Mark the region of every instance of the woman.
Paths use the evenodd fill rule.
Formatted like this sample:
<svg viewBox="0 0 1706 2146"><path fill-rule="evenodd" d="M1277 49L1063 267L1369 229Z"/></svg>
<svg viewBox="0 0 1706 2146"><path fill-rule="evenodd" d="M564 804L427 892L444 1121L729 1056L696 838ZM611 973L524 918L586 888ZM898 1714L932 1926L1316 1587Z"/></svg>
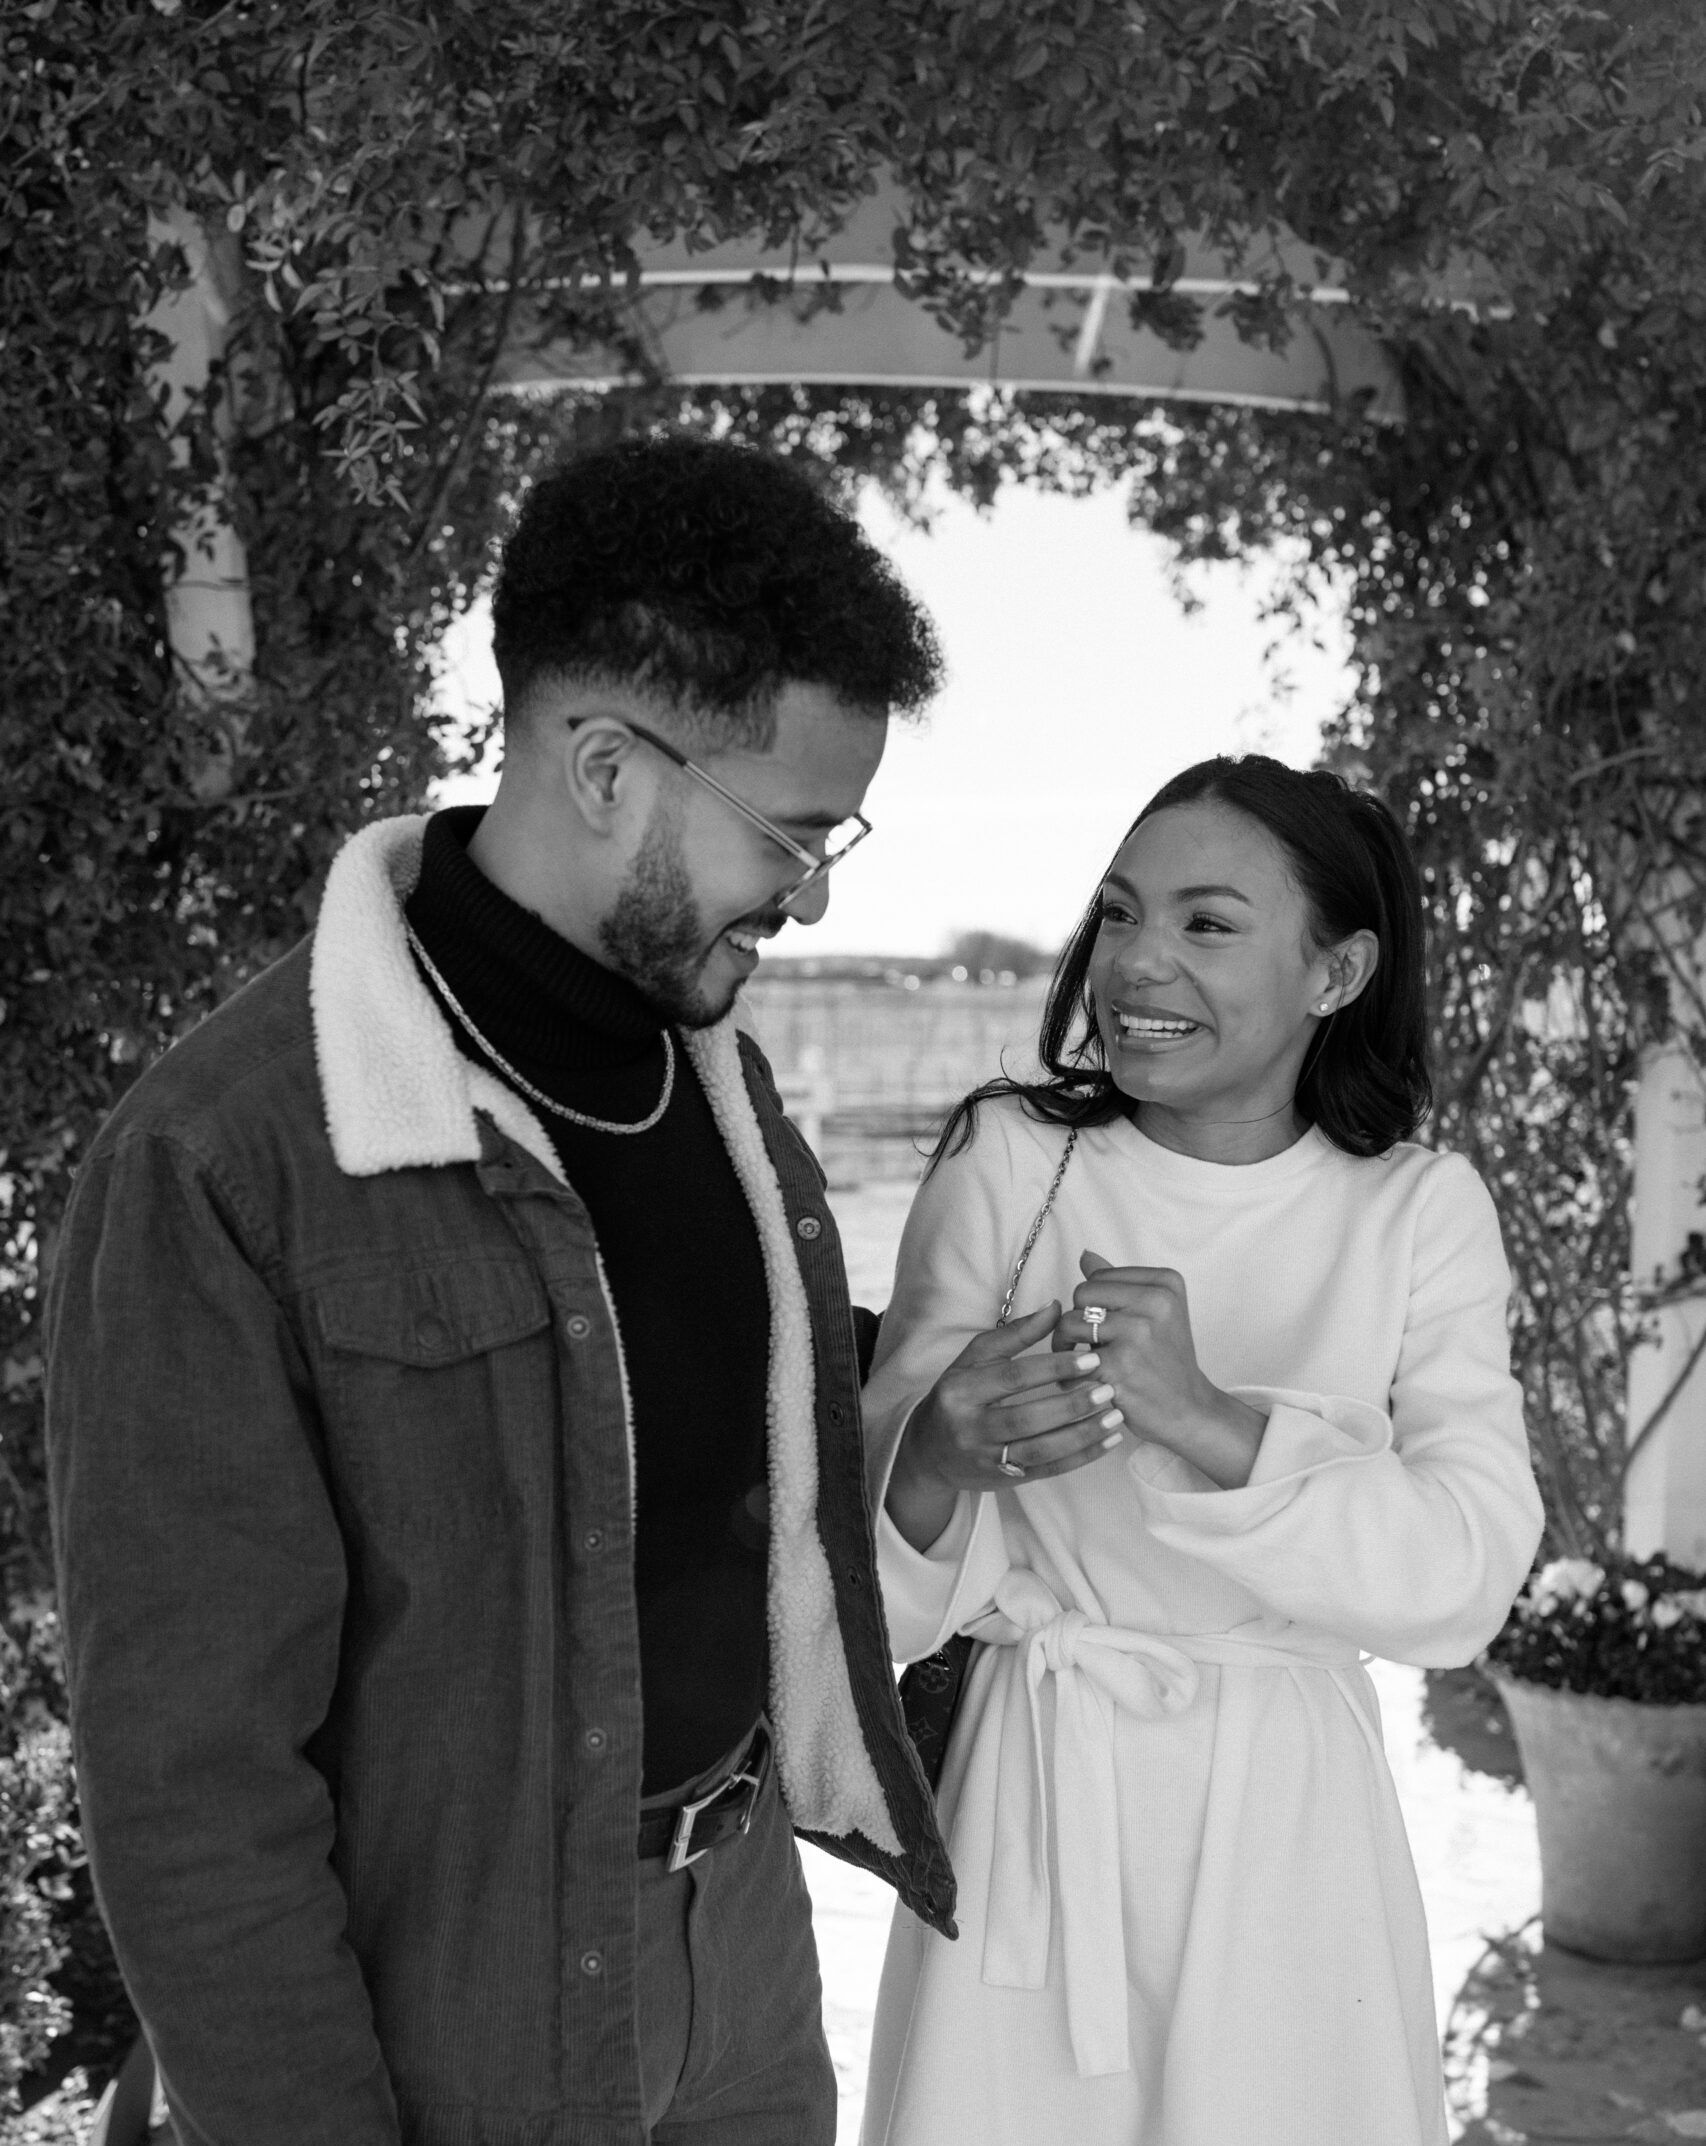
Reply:
<svg viewBox="0 0 1706 2146"><path fill-rule="evenodd" d="M912 1212L867 1399L883 1584L896 1654L918 1660L960 1630L979 1639L939 1790L961 1894L957 1944L897 1912L879 1997L864 2137L873 2146L1435 2146L1446 2137L1424 1918L1360 1652L1431 1666L1467 1662L1496 1631L1529 1565L1542 1524L1505 1337L1506 1268L1491 1200L1467 1162L1408 1142L1427 1108L1419 886L1399 830L1383 806L1331 776L1252 757L1204 762L1166 785L1132 827L1062 959L1044 1021L1042 1081L991 1083L956 1112Z"/></svg>

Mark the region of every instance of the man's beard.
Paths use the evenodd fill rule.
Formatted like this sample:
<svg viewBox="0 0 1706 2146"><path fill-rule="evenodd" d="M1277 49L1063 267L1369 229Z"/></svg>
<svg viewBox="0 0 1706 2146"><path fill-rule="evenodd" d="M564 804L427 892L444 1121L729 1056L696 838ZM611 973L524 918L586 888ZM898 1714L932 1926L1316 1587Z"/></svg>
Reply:
<svg viewBox="0 0 1706 2146"><path fill-rule="evenodd" d="M629 875L599 930L600 944L609 966L625 977L664 1019L690 1030L714 1025L730 1010L739 987L737 980L716 1000L703 987L702 976L709 953L700 912L682 863L674 822L664 810L655 812L642 838Z"/></svg>

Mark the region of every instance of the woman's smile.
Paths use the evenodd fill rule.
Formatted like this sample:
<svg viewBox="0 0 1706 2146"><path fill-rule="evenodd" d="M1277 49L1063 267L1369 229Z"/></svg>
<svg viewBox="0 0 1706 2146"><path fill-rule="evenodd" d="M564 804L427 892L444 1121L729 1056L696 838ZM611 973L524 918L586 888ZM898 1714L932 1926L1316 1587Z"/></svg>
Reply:
<svg viewBox="0 0 1706 2146"><path fill-rule="evenodd" d="M1203 1024L1188 1017L1158 1010L1116 1008L1114 1010L1119 1048L1146 1051L1170 1048L1190 1040L1203 1032Z"/></svg>
<svg viewBox="0 0 1706 2146"><path fill-rule="evenodd" d="M1135 1104L1138 1127L1164 1144L1238 1150L1284 1146L1303 1128L1290 1107L1304 1056L1317 1027L1324 972L1305 903L1281 847L1260 823L1215 801L1169 807L1142 821L1123 845L1101 889L1101 919L1088 978L1107 1062L1116 1085Z"/></svg>

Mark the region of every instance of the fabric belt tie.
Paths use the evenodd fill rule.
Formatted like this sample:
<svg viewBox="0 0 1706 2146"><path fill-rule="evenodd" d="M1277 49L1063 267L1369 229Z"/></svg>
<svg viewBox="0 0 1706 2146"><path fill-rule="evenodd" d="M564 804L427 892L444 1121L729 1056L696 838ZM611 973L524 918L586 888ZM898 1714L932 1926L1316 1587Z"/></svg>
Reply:
<svg viewBox="0 0 1706 2146"><path fill-rule="evenodd" d="M1116 1708L1145 1720L1177 1715L1191 1706L1200 1685L1199 1665L1344 1669L1360 1664L1355 1645L1299 1631L1281 1644L1270 1633L1160 1636L1098 1623L1080 1611L1063 1609L1046 1583L1031 1570L1012 1569L996 1585L993 1609L968 1628L980 1642L1023 1648L1023 1706L1011 1688L1005 1712L982 1976L992 1986L1040 1990L1045 1984L1051 1930L1050 1835L1059 1874L1061 1937L1069 2030L1078 2073L1087 2077L1129 2071L1130 2051L1117 1786L1113 1734ZM1044 1678L1053 1678L1054 1749L1044 1753ZM1359 1706L1352 1710L1379 1746ZM1050 1826L1050 1775L1056 1821Z"/></svg>

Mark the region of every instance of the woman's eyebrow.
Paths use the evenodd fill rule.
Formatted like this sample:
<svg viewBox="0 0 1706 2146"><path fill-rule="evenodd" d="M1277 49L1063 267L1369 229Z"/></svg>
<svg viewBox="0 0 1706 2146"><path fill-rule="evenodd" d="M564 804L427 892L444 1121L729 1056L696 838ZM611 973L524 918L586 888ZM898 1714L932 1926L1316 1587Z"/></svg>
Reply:
<svg viewBox="0 0 1706 2146"><path fill-rule="evenodd" d="M1174 891L1173 900L1185 901L1212 896L1226 897L1240 902L1249 907L1255 907L1253 901L1236 887L1226 884L1198 884L1179 888Z"/></svg>
<svg viewBox="0 0 1706 2146"><path fill-rule="evenodd" d="M1199 884L1174 889L1171 899L1176 902L1183 902L1208 896L1220 896L1233 899L1252 909L1256 906L1251 898L1235 887L1228 884ZM1104 883L1104 890L1115 887L1135 900L1141 899L1136 888L1119 873L1110 873Z"/></svg>

